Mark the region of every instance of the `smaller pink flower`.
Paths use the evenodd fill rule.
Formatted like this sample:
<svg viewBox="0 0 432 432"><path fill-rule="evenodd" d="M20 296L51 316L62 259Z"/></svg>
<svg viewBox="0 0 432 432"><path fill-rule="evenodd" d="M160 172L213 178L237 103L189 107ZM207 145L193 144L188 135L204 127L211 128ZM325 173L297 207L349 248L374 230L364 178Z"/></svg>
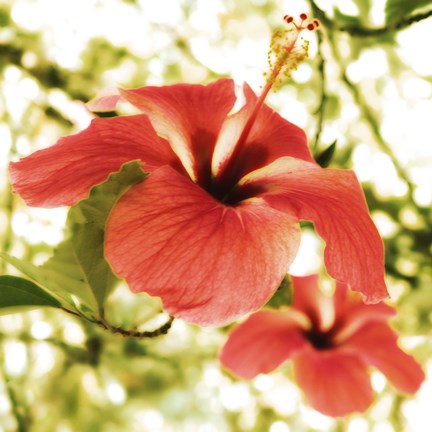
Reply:
<svg viewBox="0 0 432 432"><path fill-rule="evenodd" d="M417 362L398 347L396 334L388 324L388 319L395 314L395 309L383 303L366 306L356 293L348 292L345 285L338 283L333 297L325 296L318 288L316 275L305 277L292 277L295 290L293 306L285 311L264 310L254 314L232 331L219 357L223 365L239 377L249 379L261 373L268 373L290 358L293 362L295 379L304 392L308 403L315 409L329 416L342 416L352 412L366 410L373 401L373 393L368 372L369 365L379 369L399 392L410 394L415 394L426 376Z"/></svg>

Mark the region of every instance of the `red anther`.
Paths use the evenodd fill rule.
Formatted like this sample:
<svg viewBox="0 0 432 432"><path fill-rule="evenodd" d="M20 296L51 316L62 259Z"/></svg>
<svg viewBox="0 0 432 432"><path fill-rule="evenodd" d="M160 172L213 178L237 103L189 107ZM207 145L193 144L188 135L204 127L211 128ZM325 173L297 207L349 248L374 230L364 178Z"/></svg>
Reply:
<svg viewBox="0 0 432 432"><path fill-rule="evenodd" d="M307 29L311 31L313 31L315 28L314 24L311 23L307 25Z"/></svg>
<svg viewBox="0 0 432 432"><path fill-rule="evenodd" d="M285 14L284 19L287 23L291 23L293 21L293 17L288 15L286 15Z"/></svg>
<svg viewBox="0 0 432 432"><path fill-rule="evenodd" d="M307 14L303 13L301 14L300 15L300 19L302 20L306 20L307 18Z"/></svg>
<svg viewBox="0 0 432 432"><path fill-rule="evenodd" d="M316 20L313 20L313 23L316 28L318 28L320 24L318 20L314 19Z"/></svg>

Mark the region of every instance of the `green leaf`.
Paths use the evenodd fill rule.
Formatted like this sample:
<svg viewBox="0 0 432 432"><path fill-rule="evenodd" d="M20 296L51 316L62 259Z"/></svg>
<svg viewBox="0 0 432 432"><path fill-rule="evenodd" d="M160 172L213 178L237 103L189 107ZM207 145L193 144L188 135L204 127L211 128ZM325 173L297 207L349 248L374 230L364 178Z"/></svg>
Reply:
<svg viewBox="0 0 432 432"><path fill-rule="evenodd" d="M77 269L81 275L80 279L89 287L98 307L102 306L106 297L114 286L117 280L104 257L105 224L109 214L119 198L124 194L129 187L143 180L148 175L142 171L140 161L133 161L123 165L120 171L111 175L106 182L93 188L88 199L84 200L71 208L67 222L70 227L71 237L63 246L74 256ZM50 260L51 264L57 264L55 260Z"/></svg>
<svg viewBox="0 0 432 432"><path fill-rule="evenodd" d="M4 275L0 277L0 314L4 314L21 312L23 307L26 309L32 309L45 306L60 308L61 306L60 302L31 281L19 277Z"/></svg>
<svg viewBox="0 0 432 432"><path fill-rule="evenodd" d="M107 181L94 187L91 191L88 199L81 201L70 209L67 221L69 235L56 249L52 257L43 265L38 267L2 253L0 256L30 278L71 305L75 305L74 296L78 299L82 306L92 311L96 311L102 307L107 296L114 286L117 280L104 257L105 224L111 210L117 201L126 191L130 186L143 180L147 174L143 172L139 161L133 161L123 165L119 172L110 175Z"/></svg>
<svg viewBox="0 0 432 432"><path fill-rule="evenodd" d="M75 303L70 294L74 294L82 300L80 296L84 291L80 285L80 287L76 286L76 281L73 272L73 264L65 260L63 270L61 274L58 274L54 269L50 269L48 264L39 267L4 253L0 253L0 257L6 261L35 282L64 301L64 304L75 305ZM59 249L54 252L54 255L58 255ZM84 299L83 303L87 303Z"/></svg>
<svg viewBox="0 0 432 432"><path fill-rule="evenodd" d="M337 141L336 139L332 144L316 156L316 162L323 168L324 168L328 167L332 160L335 152Z"/></svg>
<svg viewBox="0 0 432 432"><path fill-rule="evenodd" d="M415 10L432 4L432 0L387 0L385 8L386 18L387 25L399 20L403 18L408 15Z"/></svg>

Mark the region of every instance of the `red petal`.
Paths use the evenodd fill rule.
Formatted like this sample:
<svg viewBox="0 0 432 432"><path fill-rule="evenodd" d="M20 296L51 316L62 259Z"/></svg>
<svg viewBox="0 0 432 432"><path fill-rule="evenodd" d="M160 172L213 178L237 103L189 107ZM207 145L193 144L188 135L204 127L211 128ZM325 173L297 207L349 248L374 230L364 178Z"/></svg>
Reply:
<svg viewBox="0 0 432 432"><path fill-rule="evenodd" d="M391 382L398 390L405 393L412 394L416 392L425 378L425 376L419 364L415 361L413 357L403 352L397 345L397 336L386 323L370 323L360 328L349 340L344 343L344 348L354 350L369 364L379 369Z"/></svg>
<svg viewBox="0 0 432 432"><path fill-rule="evenodd" d="M118 171L123 163L133 160L142 160L144 164L144 169L149 172L162 165L167 164L178 165L178 161L166 141L157 136L146 116L138 116L97 119L93 120L89 128L77 134L62 138L53 146L36 152L10 165L10 173L14 191L22 196L26 203L33 206L52 207L73 204L79 200L85 198L92 186L104 181L111 172Z"/></svg>
<svg viewBox="0 0 432 432"><path fill-rule="evenodd" d="M335 417L345 415L356 411L363 412L372 403L373 394L366 366L358 356L337 350L318 351L311 348L294 357L294 371L296 380L304 392L308 402L313 408L326 415Z"/></svg>
<svg viewBox="0 0 432 432"><path fill-rule="evenodd" d="M262 196L269 204L278 209L295 215L299 218L312 221L319 235L326 241L325 260L327 271L335 279L349 284L352 289L366 295L366 301L372 303L377 302L388 296L384 280L384 255L382 241L374 224L369 215L366 203L358 180L353 171L319 168L314 164L291 158L281 158L270 165L246 176L241 182L241 188L249 191L249 195Z"/></svg>
<svg viewBox="0 0 432 432"><path fill-rule="evenodd" d="M248 173L252 171L265 166L277 159L284 156L290 156L312 162L314 161L308 147L305 133L301 128L291 123L267 106L263 105L259 112L243 149L237 156L239 161L238 171L237 175L239 179ZM255 108L257 97L249 86L245 83L244 88L246 103L242 109L228 118L222 127L216 147L212 168L215 177L220 172L231 154L245 124Z"/></svg>
<svg viewBox="0 0 432 432"><path fill-rule="evenodd" d="M335 319L334 338L338 343L342 343L360 328L367 323L376 322L385 322L396 314L396 310L383 302L371 305L365 304L358 293L347 292L346 285L338 283L334 297L335 303L335 311L336 315Z"/></svg>
<svg viewBox="0 0 432 432"><path fill-rule="evenodd" d="M234 207L227 206L217 201L202 189L169 167L163 167L152 174L144 182L134 186L122 197L112 212L107 225L106 254L115 271L126 280L134 292L144 292L161 297L166 310L173 315L201 325L217 325L231 321L262 306L278 286L297 251L299 238L298 225L287 215L271 208L262 201L256 200Z"/></svg>
<svg viewBox="0 0 432 432"><path fill-rule="evenodd" d="M99 112L110 111L114 111L116 108L118 103L121 99L120 93L118 88L107 87L101 92L93 99L86 104L87 108L92 111Z"/></svg>
<svg viewBox="0 0 432 432"><path fill-rule="evenodd" d="M207 86L183 84L159 87L145 87L132 90L121 90L122 96L131 103L148 115L158 134L167 139L178 156L192 179L204 184L209 180L212 154L219 131L228 113L232 109L235 99L233 80L223 79Z"/></svg>
<svg viewBox="0 0 432 432"><path fill-rule="evenodd" d="M311 276L299 277L291 276L294 288L294 298L293 305L296 309L301 311L308 316L312 323L313 327L317 330L326 331L333 323L334 309L332 297L326 296L322 293L318 286L318 275L309 275Z"/></svg>
<svg viewBox="0 0 432 432"><path fill-rule="evenodd" d="M238 376L243 378L250 379L261 373L267 373L273 370L305 346L307 342L302 333L302 327L290 311L284 312L260 311L250 317L231 332L220 356L220 360L224 366Z"/></svg>

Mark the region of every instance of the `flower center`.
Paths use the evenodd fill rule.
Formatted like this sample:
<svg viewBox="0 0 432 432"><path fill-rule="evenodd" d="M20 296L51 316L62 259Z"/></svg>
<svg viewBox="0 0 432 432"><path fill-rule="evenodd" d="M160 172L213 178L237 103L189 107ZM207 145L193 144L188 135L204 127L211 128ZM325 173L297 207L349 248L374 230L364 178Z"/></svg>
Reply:
<svg viewBox="0 0 432 432"><path fill-rule="evenodd" d="M242 160L241 156L247 143L248 138L254 124L268 94L272 87L279 84L285 79L290 78L292 73L307 56L309 43L300 37L300 33L306 29L313 31L320 25L316 19L309 23L304 23L308 16L304 13L299 16L299 25L295 22L293 17L287 15L283 18L288 27L282 30L277 30L273 33L268 54L268 59L270 72L264 74L266 77L266 82L260 95L256 101L255 105L248 118L228 160L216 177L214 177L210 192L215 196L225 202L233 201L229 199L230 193L240 178L239 175L239 169L242 165Z"/></svg>
<svg viewBox="0 0 432 432"><path fill-rule="evenodd" d="M307 332L306 331L306 336L309 342L318 350L325 350L333 348L335 346L335 342L333 338L332 332L331 330L324 332L313 329Z"/></svg>

